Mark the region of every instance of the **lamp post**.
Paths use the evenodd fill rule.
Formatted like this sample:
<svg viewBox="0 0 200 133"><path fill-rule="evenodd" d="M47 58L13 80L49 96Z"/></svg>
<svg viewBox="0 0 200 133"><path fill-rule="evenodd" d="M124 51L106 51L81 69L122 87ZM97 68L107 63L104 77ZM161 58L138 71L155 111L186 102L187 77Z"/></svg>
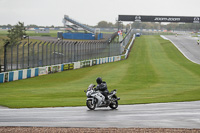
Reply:
<svg viewBox="0 0 200 133"><path fill-rule="evenodd" d="M24 40L25 39L28 38L28 70L29 68L29 36L27 35L23 35Z"/></svg>

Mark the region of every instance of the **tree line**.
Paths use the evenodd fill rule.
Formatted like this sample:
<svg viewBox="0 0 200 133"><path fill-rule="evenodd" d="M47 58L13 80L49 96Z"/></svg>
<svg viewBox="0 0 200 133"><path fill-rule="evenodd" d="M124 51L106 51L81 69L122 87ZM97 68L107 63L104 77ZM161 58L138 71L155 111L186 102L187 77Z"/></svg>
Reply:
<svg viewBox="0 0 200 133"><path fill-rule="evenodd" d="M149 29L166 30L192 30L199 31L200 27L200 24L192 23L173 23L163 24L151 22L133 22L135 23L131 23L131 27L135 29ZM123 23L119 23L117 22L114 24L110 22L102 21L101 21L97 24L98 25L94 27L99 28L117 28L119 24L120 29L121 28L129 28L130 26L130 24L128 24L124 25Z"/></svg>
<svg viewBox="0 0 200 133"><path fill-rule="evenodd" d="M151 22L133 22L135 23L131 23L131 27L135 29L149 29L166 30L192 30L199 31L200 27L200 24L192 23L171 23L163 25L163 24ZM105 21L99 21L96 26L91 26L89 27L100 28L118 28L118 25L121 28L130 28L130 24L125 24L116 22L116 23L109 22ZM53 28L60 28L64 26L53 26L55 25L49 26L39 26L34 24L30 24L32 25L28 25L24 27L29 28L38 28L42 27ZM7 25L0 25L0 27L7 27L11 28L16 26L14 25L9 24Z"/></svg>

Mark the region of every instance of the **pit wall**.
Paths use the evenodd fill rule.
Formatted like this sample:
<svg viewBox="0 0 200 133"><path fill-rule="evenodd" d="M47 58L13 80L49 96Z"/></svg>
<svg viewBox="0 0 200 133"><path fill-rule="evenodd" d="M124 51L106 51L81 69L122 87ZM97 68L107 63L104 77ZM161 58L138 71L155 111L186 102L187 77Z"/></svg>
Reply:
<svg viewBox="0 0 200 133"><path fill-rule="evenodd" d="M135 41L135 36L134 34L131 42L126 50L126 53L123 55L102 58L89 60L75 62L69 63L60 64L48 66L34 68L28 69L19 70L7 72L0 73L0 83L8 82L25 79L34 77L44 75L58 72L65 71L82 68L97 65L107 63L114 62L122 60L127 59L130 49L133 44L134 39Z"/></svg>

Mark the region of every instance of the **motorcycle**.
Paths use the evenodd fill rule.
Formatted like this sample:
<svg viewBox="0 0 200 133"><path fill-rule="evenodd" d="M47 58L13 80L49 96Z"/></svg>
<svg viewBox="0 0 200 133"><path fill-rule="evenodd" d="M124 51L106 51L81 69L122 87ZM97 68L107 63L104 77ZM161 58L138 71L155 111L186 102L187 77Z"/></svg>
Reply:
<svg viewBox="0 0 200 133"><path fill-rule="evenodd" d="M87 107L91 110L93 110L97 107L108 107L108 106L112 109L116 109L118 106L118 100L119 100L121 99L116 96L117 91L116 93L117 90L115 89L108 94L108 100L105 100L105 96L101 94L102 93L98 90L96 90L95 85L91 84L90 84L86 92L86 90L83 91L86 93L87 98L86 103Z"/></svg>

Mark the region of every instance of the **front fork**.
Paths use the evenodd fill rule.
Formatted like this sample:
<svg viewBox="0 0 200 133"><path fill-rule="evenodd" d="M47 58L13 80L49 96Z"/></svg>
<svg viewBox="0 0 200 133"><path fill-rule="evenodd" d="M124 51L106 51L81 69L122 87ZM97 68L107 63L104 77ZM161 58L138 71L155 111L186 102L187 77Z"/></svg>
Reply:
<svg viewBox="0 0 200 133"><path fill-rule="evenodd" d="M91 100L93 105L95 100L94 98L87 98L87 100L85 101L87 101Z"/></svg>

